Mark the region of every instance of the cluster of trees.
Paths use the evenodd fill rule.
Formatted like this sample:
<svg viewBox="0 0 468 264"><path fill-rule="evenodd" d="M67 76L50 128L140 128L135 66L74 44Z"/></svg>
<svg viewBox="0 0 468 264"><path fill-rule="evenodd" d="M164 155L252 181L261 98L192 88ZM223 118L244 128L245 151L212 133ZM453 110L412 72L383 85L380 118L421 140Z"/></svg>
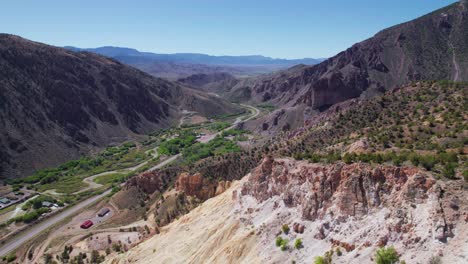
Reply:
<svg viewBox="0 0 468 264"><path fill-rule="evenodd" d="M218 135L212 140L206 143L196 143L186 148L182 152L185 162L192 163L201 159L206 158L212 156L222 155L228 153L241 151L240 147L233 141L226 139L223 137Z"/></svg>
<svg viewBox="0 0 468 264"><path fill-rule="evenodd" d="M130 142L117 147L109 147L95 158L89 157L83 157L77 160L71 160L57 167L44 169L36 171L34 174L24 178L18 178L7 181L9 184L17 186L23 183L30 184L34 184L38 183L42 185L52 183L58 181L61 177L79 174L93 173L93 170L103 165L112 163L128 154L130 150L136 146L135 143Z"/></svg>
<svg viewBox="0 0 468 264"><path fill-rule="evenodd" d="M43 207L43 202L46 202L55 203L60 206L64 206L63 202L60 201L49 196L44 195L40 195L40 196L32 200L30 200L27 202L22 206L22 210L26 211L32 208L34 209L38 209Z"/></svg>
<svg viewBox="0 0 468 264"><path fill-rule="evenodd" d="M217 122L212 124L207 128L214 131L220 131L227 128L232 124L228 122Z"/></svg>
<svg viewBox="0 0 468 264"><path fill-rule="evenodd" d="M188 147L192 145L196 142L196 137L194 133L190 131L191 132L184 132L179 135L179 137L168 140L163 141L160 145L158 149L158 152L163 155L175 155L181 152L182 150L183 149Z"/></svg>
<svg viewBox="0 0 468 264"><path fill-rule="evenodd" d="M14 222L19 223L19 222L30 223L36 220L41 216L46 213L50 212L50 209L48 208L43 207L36 210L34 210L31 212L26 213L23 215L12 218L7 221L7 225L8 225Z"/></svg>

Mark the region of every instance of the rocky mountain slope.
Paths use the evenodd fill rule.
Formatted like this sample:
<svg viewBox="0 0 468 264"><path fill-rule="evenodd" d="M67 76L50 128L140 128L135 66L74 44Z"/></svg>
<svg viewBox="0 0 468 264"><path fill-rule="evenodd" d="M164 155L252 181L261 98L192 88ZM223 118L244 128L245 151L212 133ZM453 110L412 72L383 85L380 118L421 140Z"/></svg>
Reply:
<svg viewBox="0 0 468 264"><path fill-rule="evenodd" d="M248 79L239 83L229 92L227 97L237 100L259 103L269 103L285 109L293 107L304 106L316 110L322 110L332 105L348 99L361 96L368 97L396 88L417 80L445 80L468 81L468 4L465 0L441 9L412 21L383 30L371 38L355 45L333 57L319 64L312 66L301 65L276 73L257 78Z"/></svg>
<svg viewBox="0 0 468 264"><path fill-rule="evenodd" d="M464 263L468 258L466 246L468 215L466 151L466 84L449 82L419 82L407 87L387 92L382 96L368 99L352 99L329 108L308 121L303 128L282 133L261 146L237 155L214 157L214 161L201 161L191 168L168 168L132 178L127 185L130 191L136 188L147 195L167 194L152 211L160 233L121 256L111 255L108 263L147 263L154 258L171 263L289 263L311 263L315 257L332 258L333 263L375 263L375 254L379 248L392 246L406 263L427 263L440 258L443 263ZM258 159L259 155L266 156L263 160Z"/></svg>
<svg viewBox="0 0 468 264"><path fill-rule="evenodd" d="M178 123L181 110L195 111L205 116L233 113L240 109L220 99L175 83L152 77L140 71L110 59L91 53L83 52L79 53L34 42L11 35L1 34L0 42L0 176L5 177L25 176L37 169L56 165L70 159L75 159L84 154L111 144L137 137L141 134Z"/></svg>
<svg viewBox="0 0 468 264"><path fill-rule="evenodd" d="M237 84L240 80L236 78L232 75L228 73L220 72L219 73L207 74L197 74L191 75L185 78L182 78L178 80L180 82L201 90L218 94L223 94L228 91Z"/></svg>

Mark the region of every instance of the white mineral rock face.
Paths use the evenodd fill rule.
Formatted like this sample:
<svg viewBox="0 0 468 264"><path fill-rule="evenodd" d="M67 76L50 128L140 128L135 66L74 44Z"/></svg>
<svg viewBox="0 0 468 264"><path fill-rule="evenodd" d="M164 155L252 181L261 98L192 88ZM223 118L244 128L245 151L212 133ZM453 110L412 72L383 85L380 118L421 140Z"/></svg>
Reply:
<svg viewBox="0 0 468 264"><path fill-rule="evenodd" d="M333 263L372 263L375 252L381 245L393 246L407 263L428 263L430 258L437 255L441 257L443 263L467 263L468 255L467 193L460 182L452 181L446 183L432 179L430 175L413 168L380 167L374 168L358 164L346 165L323 165L285 159L264 160L258 168L221 194L208 200L193 211L163 228L162 232L124 254L115 257L108 263L170 263L292 263L312 263L315 256L323 256L328 250L334 250ZM278 235L289 240L289 248L283 251L274 244ZM302 239L303 249L294 249L295 239ZM285 223L291 228L288 234L281 233L281 228ZM343 252L340 257L336 252L337 247ZM348 208L349 204L356 208Z"/></svg>

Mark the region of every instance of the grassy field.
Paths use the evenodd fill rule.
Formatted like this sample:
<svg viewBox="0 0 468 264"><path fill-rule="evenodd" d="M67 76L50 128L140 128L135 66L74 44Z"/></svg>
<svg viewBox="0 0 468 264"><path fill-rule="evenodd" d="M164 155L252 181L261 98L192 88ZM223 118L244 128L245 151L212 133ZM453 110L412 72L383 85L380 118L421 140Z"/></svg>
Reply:
<svg viewBox="0 0 468 264"><path fill-rule="evenodd" d="M69 194L80 191L80 190L85 188L89 186L85 183L84 183L82 178L80 177L72 176L69 176L65 177L61 177L60 180L45 184L41 185L37 185L37 191L42 192L46 191L47 190L54 190L58 193Z"/></svg>
<svg viewBox="0 0 468 264"><path fill-rule="evenodd" d="M115 183L123 181L122 180L122 179L126 178L128 174L126 173L113 173L111 174L103 175L95 178L94 181L95 182L99 184L105 185Z"/></svg>

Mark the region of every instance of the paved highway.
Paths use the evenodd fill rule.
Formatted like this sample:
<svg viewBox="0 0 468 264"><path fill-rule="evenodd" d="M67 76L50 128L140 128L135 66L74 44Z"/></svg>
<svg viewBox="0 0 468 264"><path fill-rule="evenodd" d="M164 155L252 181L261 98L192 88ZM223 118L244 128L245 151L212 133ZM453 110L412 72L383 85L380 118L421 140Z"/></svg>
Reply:
<svg viewBox="0 0 468 264"><path fill-rule="evenodd" d="M50 217L44 220L40 223L32 226L16 235L12 238L5 244L0 247L0 256L3 256L14 250L29 240L40 234L42 232L63 220L81 211L90 205L96 202L105 196L111 193L110 189L99 195L94 196L85 200ZM167 159L155 166L148 170L151 171L162 167L177 159L182 154L177 154ZM260 112L257 108L246 105L242 105L250 109L251 109L253 114L248 118L243 121L246 121L250 120L256 117ZM242 121L242 119L238 118L231 127L225 129L225 130L233 128L238 123ZM219 134L219 132L213 135Z"/></svg>

